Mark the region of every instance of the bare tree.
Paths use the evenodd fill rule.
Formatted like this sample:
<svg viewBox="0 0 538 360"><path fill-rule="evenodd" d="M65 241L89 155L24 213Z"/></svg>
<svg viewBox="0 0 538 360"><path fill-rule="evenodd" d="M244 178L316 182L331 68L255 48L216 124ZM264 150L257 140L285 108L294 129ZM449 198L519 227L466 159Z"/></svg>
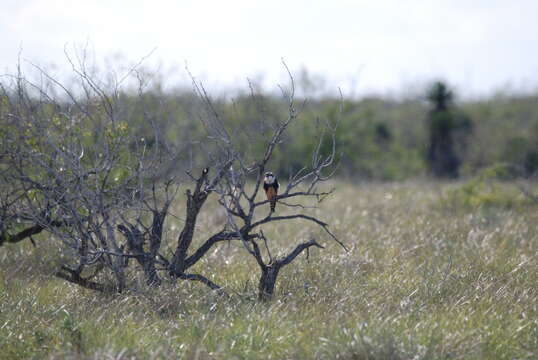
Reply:
<svg viewBox="0 0 538 360"><path fill-rule="evenodd" d="M254 141L264 141L265 145L260 157L253 160L243 151L234 147L233 139L225 128L223 119L219 115L202 85L194 82L196 92L205 103L211 117L211 128L214 132L213 138L218 139L222 150L231 154L235 168L231 168L215 190L220 196L219 203L227 211L228 227L237 238L242 241L245 249L256 261L260 268L261 273L259 281L259 298L263 300L271 300L279 272L283 266L290 264L299 254L311 247L324 248L314 238L299 244L285 256L275 259L271 254L268 240L261 229L262 225L274 222L285 222L295 220L304 220L315 224L322 228L327 235L347 251L346 247L329 228L329 224L303 211L307 208L300 203L302 199L313 199L319 203L334 190L319 190L319 185L332 178L337 168L336 153L336 138L337 123L332 124L328 121L321 127L317 142L313 148L311 162L290 176L283 192L277 196L277 200L286 207L298 209L296 213L288 215L276 215L272 211L259 219L256 215L268 208L269 201L257 199L263 184L264 174L277 148L284 142L287 129L297 120L300 113L295 104L295 86L292 74L284 63L289 76L290 87L288 91L281 89L288 106L286 117L270 125L264 140L252 133L248 133L246 137ZM199 249L206 252L216 241L211 238ZM330 151L326 154L321 153L325 141L330 142ZM267 260L263 258L258 242L264 242ZM259 107L261 129L265 124L263 109ZM253 178L253 189L246 189L247 179ZM251 85L251 98L256 97ZM295 200L297 203L286 203L288 199Z"/></svg>
<svg viewBox="0 0 538 360"><path fill-rule="evenodd" d="M172 262L160 253L163 237L163 226L181 183L176 167L180 166L187 171L192 170L188 164L180 164L181 153L188 150L190 143L173 146L166 142L160 128L163 119L157 119L144 108L143 80L138 72L132 71L139 79L139 102L133 105L141 107L140 123L152 125L142 138L137 137L136 124L130 111L131 103L125 103L117 81L105 88L95 75L88 71L83 58L71 62L79 81L79 90L71 90L37 67L42 83L31 82L20 73L1 83L1 95L2 148L0 170L2 193L0 197L0 245L5 242L16 243L45 231L63 244L68 261L57 271L56 276L90 289L102 291L123 291L127 286L126 272L133 259L143 273L149 285L158 285L161 281L157 270L173 269L173 275L179 278L202 281L213 288L219 288L202 275L184 273L199 259L187 258L186 254L190 247L197 215L215 183L221 179L223 171L216 170L212 179L207 168L195 182L194 194L187 190L187 219ZM94 281L105 270L113 277L101 276L101 282ZM227 238L230 234L219 234L216 238Z"/></svg>
<svg viewBox="0 0 538 360"><path fill-rule="evenodd" d="M261 271L259 293L260 299L271 299L279 271L306 249L322 246L313 239L300 243L284 257L272 258L268 240L261 229L264 224L297 220L309 221L321 227L329 237L345 248L325 222L307 213L300 199L307 198L320 202L333 191L318 190L318 186L332 177L336 168L336 124L326 122L313 149L311 163L290 176L287 184L277 199L282 205L299 211L289 215L258 215L268 206L268 201L258 199L265 171L275 152L285 139L286 130L297 120L300 113L296 108L293 76L289 73L291 88L282 92L289 106L284 117L271 122L264 117L263 103L257 98L251 85L251 98L261 114L251 129L233 128L220 113L202 85L193 80L194 89L199 101L195 114L205 130L204 142L185 139L180 143L169 143L163 133L163 114L145 106L145 79L135 66L120 78L107 83L89 70L84 55L73 60L68 56L78 80L78 90L69 89L37 66L40 82L30 81L19 73L0 84L0 119L3 131L0 153L0 184L3 190L0 199L0 245L5 242L16 243L45 231L53 240L62 242L66 261L56 273L58 277L86 288L103 292L122 291L130 286L130 274L140 272L149 286L157 286L163 281L162 272L172 279L199 281L215 290L223 291L208 275L189 272L191 268L203 258L215 244L236 239L256 261ZM212 193L227 215L226 224L207 238L195 241L198 216ZM185 216L182 228L175 243L164 237L164 228L173 204L178 198L179 186L185 186ZM137 103L126 101L121 86L127 76L133 76L138 84ZM331 145L328 154L321 152L326 141ZM260 240L265 244L266 261L259 246ZM205 165L194 164L193 152ZM170 257L162 251L166 248L174 249ZM260 152L251 152L252 148L264 149ZM140 137L140 125L145 127Z"/></svg>

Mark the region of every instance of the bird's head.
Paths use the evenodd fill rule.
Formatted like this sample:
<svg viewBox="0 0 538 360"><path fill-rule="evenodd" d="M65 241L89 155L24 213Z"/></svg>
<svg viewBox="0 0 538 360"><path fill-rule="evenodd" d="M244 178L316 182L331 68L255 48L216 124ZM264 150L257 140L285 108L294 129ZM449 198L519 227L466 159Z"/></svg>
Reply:
<svg viewBox="0 0 538 360"><path fill-rule="evenodd" d="M275 179L275 177L273 173L269 171L265 173L264 181L266 184L270 184L274 183Z"/></svg>

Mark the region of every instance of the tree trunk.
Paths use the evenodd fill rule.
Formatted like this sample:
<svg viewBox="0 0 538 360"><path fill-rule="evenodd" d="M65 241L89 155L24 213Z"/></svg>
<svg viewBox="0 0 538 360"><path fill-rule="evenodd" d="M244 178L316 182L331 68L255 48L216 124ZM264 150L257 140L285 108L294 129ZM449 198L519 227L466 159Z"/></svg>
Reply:
<svg viewBox="0 0 538 360"><path fill-rule="evenodd" d="M156 271L154 258L152 259L147 259L143 266L144 272L146 279L147 284L150 286L158 286L161 284L161 280L158 275Z"/></svg>
<svg viewBox="0 0 538 360"><path fill-rule="evenodd" d="M272 299L277 277L281 266L275 266L271 264L266 266L262 270L262 274L260 278L259 285L259 299L263 301L268 301Z"/></svg>
<svg viewBox="0 0 538 360"><path fill-rule="evenodd" d="M144 240L143 235L139 229L132 225L129 225L130 229L121 224L118 227L119 231L124 235L127 240L128 250L135 255L134 256L137 261L143 268L146 279L148 285L152 286L156 286L160 285L161 281L156 271L155 264L155 256L153 253L146 253L144 250ZM153 241L157 241L153 238L151 246L154 246Z"/></svg>
<svg viewBox="0 0 538 360"><path fill-rule="evenodd" d="M208 168L204 169L200 178L198 178L194 192L193 194L189 188L186 192L187 200L186 212L187 211L185 223L178 239L178 244L170 264L169 269L170 276L178 276L184 273L186 266L185 260L187 256L187 252L192 242L198 215L208 196L209 192L202 190L202 186L206 180L208 172Z"/></svg>
<svg viewBox="0 0 538 360"><path fill-rule="evenodd" d="M312 246L315 246L323 249L324 247L320 245L312 238L310 241L300 244L291 252L285 257L271 262L267 265L264 263L258 246L254 240L251 241L254 248L253 253L262 272L259 283L259 292L258 296L261 301L268 301L272 299L277 277L279 272L282 267L290 263L304 250Z"/></svg>

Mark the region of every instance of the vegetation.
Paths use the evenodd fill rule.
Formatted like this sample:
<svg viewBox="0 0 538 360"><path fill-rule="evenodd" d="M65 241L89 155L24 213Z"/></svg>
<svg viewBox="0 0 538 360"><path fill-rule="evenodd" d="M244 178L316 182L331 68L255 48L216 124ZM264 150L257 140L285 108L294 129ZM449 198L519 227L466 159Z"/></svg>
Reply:
<svg viewBox="0 0 538 360"><path fill-rule="evenodd" d="M426 101L426 91L422 97L394 99L374 97L355 99L326 98L308 99L300 117L288 128L283 142L271 160L271 169L284 178L301 168L310 156L312 145L320 124L339 119L337 138L339 161L339 176L366 181L393 181L424 177L429 175L428 154L430 133L428 117L431 107ZM536 106L538 94L515 96L502 93L490 98L477 100L459 100L454 93L452 102L458 107L453 110L453 151L458 160L458 174L463 177L472 177L483 169L500 163L513 164L525 169L527 176L538 170L538 112ZM166 141L173 143L183 143L191 139L200 139L206 134L200 119L199 102L193 92L179 90L165 93L160 85L148 82L141 93L122 90L118 95L132 130L150 146L154 141L152 123L157 124ZM213 105L234 130L233 135L239 146L255 156L263 152L263 147L249 143L246 134L267 133L272 122L287 115L288 105L279 94L237 92L225 98L212 97ZM195 162L201 163L204 157L198 152L193 152ZM266 125L253 121L263 118ZM304 99L297 99L298 110ZM148 121L148 113L154 121ZM0 135L7 130L0 129Z"/></svg>
<svg viewBox="0 0 538 360"><path fill-rule="evenodd" d="M429 134L427 117L431 106L421 98L393 99L370 97L356 100L336 98L309 99L297 122L288 128L285 141L271 163L272 170L285 177L291 172L301 168L304 161L309 155L318 123L339 118L339 125L336 139L340 156L339 175L363 181L396 181L429 176L428 151ZM474 176L483 169L499 163L508 163L527 168L527 175L538 169L538 114L536 110L537 94L516 97L501 94L493 98L480 100L454 100L458 107L455 111L454 153L459 159L459 175L465 177ZM239 94L228 98L214 99L216 107L238 128L253 129L251 120L261 113L268 122L286 113L286 103L277 96L257 93L254 104L251 96ZM179 120L181 124L190 123L189 128L191 134L201 131L198 125L190 119L184 109L189 109L186 94L155 94L155 99L166 99L173 111L166 115ZM174 122L166 133L171 137L178 137L185 133L177 129L178 123ZM264 104L262 108L256 108L256 102ZM260 151L253 146L248 151Z"/></svg>
<svg viewBox="0 0 538 360"><path fill-rule="evenodd" d="M335 174L337 122L327 121L312 134L317 138L309 154L311 160L293 172L274 200L297 211L287 215L274 214L274 204L268 214L261 214L270 202L258 199L265 173L289 128L299 117L295 102L295 83L291 73L289 90L282 89L283 97L288 103L287 112L269 122L262 115L250 124L257 129L236 128L223 117L201 85L193 81L197 104L195 108L204 132L198 137L192 136L179 142L168 142L161 121L145 106L144 81L138 76L139 94L135 102L126 106L117 81L112 89L103 88L82 63L74 70L80 78L81 97L44 72L47 83L39 85L18 74L11 83L0 84L2 92L1 123L7 131L3 134L0 161L0 243L19 243L43 232L56 241L64 258L54 276L85 288L106 293L123 292L132 287L136 273L143 273L147 285L154 288L162 284L162 273L174 280L187 280L200 282L224 295L225 291L204 274L192 271L196 264L223 241L240 241L249 255L253 256L260 267L259 298L271 300L279 271L312 246L323 248L314 238L306 239L285 257L273 258L267 238L260 227L269 223L301 220L315 223L340 246L345 247L318 216L305 214L306 205L300 199L310 199L319 202L332 191L318 188ZM214 200L224 211L227 221L197 247L192 246L198 232L198 216L212 193L219 196ZM164 224L182 186L187 188L185 192L185 214L181 231L175 241L164 236ZM142 119L132 115L132 108L141 107ZM139 138L140 130L146 123L151 126L141 134L148 134ZM190 158L186 165L180 163L182 158ZM247 186L247 180L253 180L253 186Z"/></svg>
<svg viewBox="0 0 538 360"><path fill-rule="evenodd" d="M429 137L427 157L428 166L432 174L438 177L455 178L459 177L459 170L461 163L461 159L456 152L456 146L459 142L460 148L466 144L460 140L458 143L457 132L466 132L468 136L472 128L472 124L468 118L462 114L458 114L453 108L453 95L444 82L435 82L428 91L427 97L432 107L428 115L428 123Z"/></svg>
<svg viewBox="0 0 538 360"><path fill-rule="evenodd" d="M535 359L538 355L538 258L538 207L523 201L500 207L495 202L469 207L440 206L439 200L456 185L413 182L391 185L371 184L358 186L334 183L338 190L312 213L321 213L336 226L336 233L351 248L349 253L325 239L326 250L311 249L309 257L302 255L294 266L283 268L274 301L269 304L257 302L257 265L254 258L246 256L242 245L233 242L218 248L196 266L207 269L223 268L211 278L224 286L231 296L223 299L206 287L193 283L164 283L157 292L140 289L119 295L104 295L72 285L51 277L60 259L52 241L45 239L36 243L8 244L0 251L0 345L4 359L40 357L117 358L182 357L194 359L340 358L348 359ZM276 256L287 252L307 234L321 235L316 227L274 224L263 227L269 239L275 232L281 235L271 242ZM207 208L200 215L199 227L208 234L225 220L214 208ZM178 231L178 222L169 220L164 232L175 236ZM512 185L497 183L503 190L511 191ZM179 208L173 211L181 216L185 209Z"/></svg>
<svg viewBox="0 0 538 360"><path fill-rule="evenodd" d="M454 98L443 83L435 84L428 96L433 105L426 123L428 106L420 101L325 99L298 101L293 76L279 97L251 91L234 99L213 99L194 78L193 93L164 93L135 68L109 84L90 72L83 61L73 65L79 88L69 88L40 70L41 83L31 82L20 73L0 83L0 342L1 357L108 357L265 358L424 359L469 358L530 359L538 356L537 227L538 196L535 183L529 180L537 168L537 114L526 99L500 99L494 106L515 108L518 122L496 124L497 118L476 103L461 104L461 112L449 106ZM273 213L261 189L265 171L271 169L280 179L277 211ZM435 175L452 178L462 173L470 176L467 182L444 184L420 180L429 165ZM346 178L370 180L415 179L397 184L379 183L346 184ZM504 130L497 147L483 147L497 126ZM120 87L125 78L134 76L137 91ZM332 179L339 168L342 177Z"/></svg>

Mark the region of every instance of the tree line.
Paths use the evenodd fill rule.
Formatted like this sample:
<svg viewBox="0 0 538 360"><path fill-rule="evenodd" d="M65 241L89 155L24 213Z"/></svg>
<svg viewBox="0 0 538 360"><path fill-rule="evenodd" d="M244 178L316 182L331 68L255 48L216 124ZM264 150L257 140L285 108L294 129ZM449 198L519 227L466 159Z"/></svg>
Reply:
<svg viewBox="0 0 538 360"><path fill-rule="evenodd" d="M486 168L500 163L514 165L522 175L533 174L538 168L538 111L535 106L538 95L513 96L501 95L481 100L459 100L449 84L437 82L424 89L422 94L411 99L395 99L368 97L356 100L338 96L312 99L296 99L302 107L300 117L286 130L285 139L271 159L271 167L276 173L286 176L300 169L314 147L323 121L340 119L335 139L338 147L339 176L362 181L393 181L430 176L445 178L470 177ZM204 137L205 125L201 122L197 101L190 90L164 91L156 84L141 94L128 91L118 94L118 98L129 112L129 128L146 141L146 146L151 147L157 142L152 135L152 126L156 126L167 141L187 141ZM271 129L271 122L285 115L288 109L286 101L279 95L248 92L231 97L212 97L212 107L234 131L230 134L239 147L252 156L260 155L264 151L263 144L251 140L251 133L267 134ZM144 115L150 113L155 118L151 124ZM192 157L199 156L194 151Z"/></svg>

